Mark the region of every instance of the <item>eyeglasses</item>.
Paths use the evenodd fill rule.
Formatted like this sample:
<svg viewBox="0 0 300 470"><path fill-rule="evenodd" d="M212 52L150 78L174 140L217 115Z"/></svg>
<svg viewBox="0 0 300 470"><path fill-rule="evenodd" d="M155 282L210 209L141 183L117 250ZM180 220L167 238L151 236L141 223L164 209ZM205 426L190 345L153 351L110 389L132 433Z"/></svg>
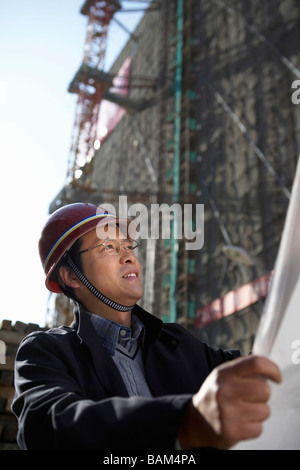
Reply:
<svg viewBox="0 0 300 470"><path fill-rule="evenodd" d="M129 239L122 242L117 241L119 240L113 239L107 239L102 243L88 249L83 250L78 253L81 254L85 252L86 252L99 247L103 247L103 249L99 251L102 253L104 252L110 255L116 255L120 253L121 247L122 246L126 251L126 252L130 253L139 246L140 246L140 243L134 240L129 240Z"/></svg>

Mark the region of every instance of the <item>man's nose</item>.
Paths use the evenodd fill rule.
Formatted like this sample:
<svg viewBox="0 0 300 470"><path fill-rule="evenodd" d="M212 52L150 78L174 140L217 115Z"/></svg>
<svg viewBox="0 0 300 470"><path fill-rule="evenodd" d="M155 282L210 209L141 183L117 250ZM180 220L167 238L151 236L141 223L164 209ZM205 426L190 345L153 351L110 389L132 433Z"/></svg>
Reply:
<svg viewBox="0 0 300 470"><path fill-rule="evenodd" d="M120 262L123 263L133 263L136 258L133 252L134 251L128 251L122 247L122 248L120 251Z"/></svg>

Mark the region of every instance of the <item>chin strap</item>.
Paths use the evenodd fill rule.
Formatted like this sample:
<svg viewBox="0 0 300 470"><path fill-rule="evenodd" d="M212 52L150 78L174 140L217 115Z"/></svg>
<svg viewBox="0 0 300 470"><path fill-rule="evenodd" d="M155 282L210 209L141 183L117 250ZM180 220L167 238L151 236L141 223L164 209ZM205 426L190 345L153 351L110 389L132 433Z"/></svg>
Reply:
<svg viewBox="0 0 300 470"><path fill-rule="evenodd" d="M88 280L79 269L73 261L69 254L65 253L64 257L70 267L79 279L97 298L110 307L116 310L124 312L132 310L133 309L134 305L130 306L126 306L119 304L108 298L103 294L96 289Z"/></svg>

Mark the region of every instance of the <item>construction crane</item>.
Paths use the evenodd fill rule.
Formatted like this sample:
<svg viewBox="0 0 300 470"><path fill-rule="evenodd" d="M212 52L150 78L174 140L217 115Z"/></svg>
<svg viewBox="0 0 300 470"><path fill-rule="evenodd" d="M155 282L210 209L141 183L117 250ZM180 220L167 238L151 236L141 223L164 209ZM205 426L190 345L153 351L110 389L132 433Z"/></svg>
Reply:
<svg viewBox="0 0 300 470"><path fill-rule="evenodd" d="M104 93L111 87L113 77L103 72L105 54L108 29L113 16L121 7L120 1L114 0L86 0L81 9L80 12L88 17L88 21L83 61L69 86L68 91L78 95L68 163L67 174L67 183L71 183L76 185L80 177L80 184L86 190L91 187L89 165L91 165L95 150L94 145L96 134L99 110Z"/></svg>
<svg viewBox="0 0 300 470"><path fill-rule="evenodd" d="M114 18L116 12L145 12L145 8L155 10L160 5L152 1L152 8L148 8L150 3L142 0L143 8L135 9L123 9L121 3L117 0L86 0L81 8L80 13L88 17L87 31L86 35L83 61L71 82L67 91L78 95L67 168L66 184L89 192L93 191L92 184L92 172L93 158L96 150L95 145L100 106L103 99L109 100L125 108L129 112L133 113L140 110L144 104L138 100L129 99L118 93L111 93L110 90L113 84L114 75L104 72L104 63L108 31L111 21L114 20L121 27L134 39L133 35L127 29L124 25ZM133 87L152 87L156 84L151 77L131 77ZM137 2L140 0L131 0Z"/></svg>

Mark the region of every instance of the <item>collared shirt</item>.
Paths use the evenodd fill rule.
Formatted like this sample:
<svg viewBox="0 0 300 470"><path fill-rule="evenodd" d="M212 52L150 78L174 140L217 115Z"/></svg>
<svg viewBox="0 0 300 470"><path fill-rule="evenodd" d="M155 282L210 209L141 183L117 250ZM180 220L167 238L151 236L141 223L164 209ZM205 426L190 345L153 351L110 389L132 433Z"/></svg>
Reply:
<svg viewBox="0 0 300 470"><path fill-rule="evenodd" d="M142 346L144 327L138 318L133 313L131 328L122 325L94 314L91 314L91 320L93 325L102 344L112 357L122 377L128 392L129 396L142 396L150 397L152 396L146 381L144 370L142 355Z"/></svg>
<svg viewBox="0 0 300 470"><path fill-rule="evenodd" d="M94 326L100 340L105 349L110 353L122 377L128 392L129 396L133 396L152 397L152 395L146 381L144 370L141 345L143 338L144 330L144 326L136 316L132 313L132 321L131 328L124 326L94 314L91 314L91 321ZM176 439L174 445L174 450L182 450L178 440Z"/></svg>
<svg viewBox="0 0 300 470"><path fill-rule="evenodd" d="M91 316L91 320L101 341L102 344L109 353L114 357L118 343L130 351L131 347L138 339L144 328L143 325L137 317L133 313L132 318L132 323L131 328L122 325L97 315L93 314Z"/></svg>

